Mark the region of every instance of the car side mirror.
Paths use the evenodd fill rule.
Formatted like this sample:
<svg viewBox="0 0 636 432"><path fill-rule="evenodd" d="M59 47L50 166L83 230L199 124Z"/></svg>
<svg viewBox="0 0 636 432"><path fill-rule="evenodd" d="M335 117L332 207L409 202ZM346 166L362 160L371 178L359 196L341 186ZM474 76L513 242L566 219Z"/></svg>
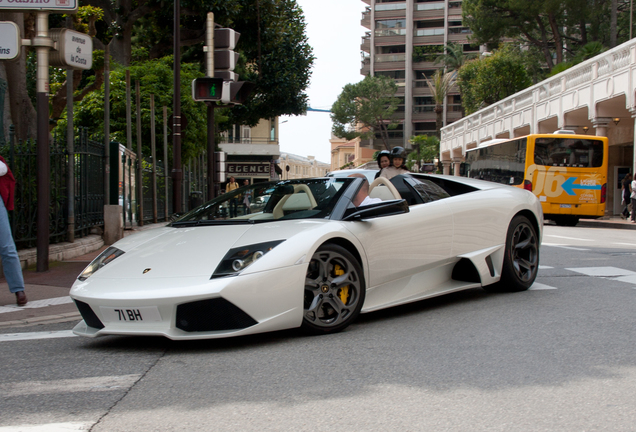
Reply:
<svg viewBox="0 0 636 432"><path fill-rule="evenodd" d="M353 212L347 215L343 219L343 221L357 221L384 216L407 213L410 211L406 200L403 199L399 200L393 200L353 209Z"/></svg>

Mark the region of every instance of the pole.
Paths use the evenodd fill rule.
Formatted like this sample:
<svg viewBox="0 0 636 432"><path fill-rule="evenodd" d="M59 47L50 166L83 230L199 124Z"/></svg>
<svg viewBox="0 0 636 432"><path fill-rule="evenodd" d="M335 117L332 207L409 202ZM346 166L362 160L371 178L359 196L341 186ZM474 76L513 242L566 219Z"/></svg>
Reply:
<svg viewBox="0 0 636 432"><path fill-rule="evenodd" d="M104 154L104 183L105 181L104 188L104 205L110 205L110 121L110 81L109 58L109 45L105 44L104 63L104 147L105 145Z"/></svg>
<svg viewBox="0 0 636 432"><path fill-rule="evenodd" d="M36 149L38 170L36 175L37 189L37 220L36 251L37 255L36 272L43 272L48 270L49 249L49 224L50 178L49 120L48 94L49 90L49 47L44 44L36 46L37 62L36 104L37 108L37 140ZM36 23L36 40L48 39L49 35L48 22L48 12L37 12Z"/></svg>
<svg viewBox="0 0 636 432"><path fill-rule="evenodd" d="M168 196L169 194L168 187L168 130L167 132L168 126L167 125L168 121L167 110L167 106L163 106L163 147L164 169L164 217L166 221L169 220L168 215Z"/></svg>
<svg viewBox="0 0 636 432"><path fill-rule="evenodd" d="M207 202L216 196L215 185L216 180L215 141L215 104L208 101L207 106L207 195ZM206 32L206 73L208 77L214 77L214 13L207 13Z"/></svg>
<svg viewBox="0 0 636 432"><path fill-rule="evenodd" d="M136 80L136 118L137 140L137 178L136 182L137 188L137 197L139 217L138 222L138 226L143 226L143 218L144 214L143 205L143 170L142 147L141 129L140 84L139 80Z"/></svg>
<svg viewBox="0 0 636 432"><path fill-rule="evenodd" d="M151 94L150 97L151 119L150 118L151 128L151 148L152 170L152 185L153 207L153 223L157 223L157 170L156 147L155 120L155 107L154 94Z"/></svg>
<svg viewBox="0 0 636 432"><path fill-rule="evenodd" d="M73 91L74 87L73 82L73 69L69 67L66 71L67 91L67 152L68 156L67 167L67 180L66 184L67 188L67 237L69 242L74 243L74 210L75 202L74 179L74 128L73 105ZM68 15L66 19L67 28L72 29L72 18Z"/></svg>
<svg viewBox="0 0 636 432"><path fill-rule="evenodd" d="M132 129L131 106L131 83L130 70L126 68L126 77L125 75L126 83L126 132L127 142L126 146L128 150L132 150Z"/></svg>
<svg viewBox="0 0 636 432"><path fill-rule="evenodd" d="M174 213L181 213L182 205L182 177L181 146L181 117L180 98L181 98L180 85L180 0L175 0L174 5L174 41L174 77L173 86L174 90L173 109L173 169L172 173L173 181L173 205Z"/></svg>

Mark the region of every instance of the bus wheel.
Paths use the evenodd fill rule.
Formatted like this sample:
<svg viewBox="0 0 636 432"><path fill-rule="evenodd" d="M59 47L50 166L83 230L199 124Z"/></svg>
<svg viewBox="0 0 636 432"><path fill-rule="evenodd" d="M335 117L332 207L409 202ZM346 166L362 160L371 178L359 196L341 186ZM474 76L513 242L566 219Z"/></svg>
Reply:
<svg viewBox="0 0 636 432"><path fill-rule="evenodd" d="M554 221L557 226L568 226L572 227L577 225L579 221L579 218L575 216L562 216L555 218Z"/></svg>
<svg viewBox="0 0 636 432"><path fill-rule="evenodd" d="M511 221L506 237L505 252L500 281L492 285L485 286L484 289L491 292L517 292L526 290L533 284L538 272L539 262L539 243L537 234L533 226L525 216L518 215Z"/></svg>

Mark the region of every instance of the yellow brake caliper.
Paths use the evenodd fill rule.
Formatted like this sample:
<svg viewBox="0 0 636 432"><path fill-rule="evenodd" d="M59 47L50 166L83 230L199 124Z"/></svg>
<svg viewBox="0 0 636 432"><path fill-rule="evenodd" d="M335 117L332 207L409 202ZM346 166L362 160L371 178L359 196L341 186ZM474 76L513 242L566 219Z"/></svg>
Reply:
<svg viewBox="0 0 636 432"><path fill-rule="evenodd" d="M348 285L343 287L339 290L338 294L342 302L342 303L346 305L349 298L349 287ZM334 272L335 276L340 276L344 274L345 273L344 269L342 269L340 265L336 264L334 267Z"/></svg>

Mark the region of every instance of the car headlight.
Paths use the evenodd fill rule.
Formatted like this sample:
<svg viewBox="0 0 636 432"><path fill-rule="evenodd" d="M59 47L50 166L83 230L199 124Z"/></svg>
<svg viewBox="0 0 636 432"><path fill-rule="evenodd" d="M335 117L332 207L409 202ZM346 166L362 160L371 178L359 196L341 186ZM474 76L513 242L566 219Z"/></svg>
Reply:
<svg viewBox="0 0 636 432"><path fill-rule="evenodd" d="M226 255L216 269L210 279L215 278L229 276L236 276L243 270L266 254L279 244L283 242L283 240L278 240L231 249Z"/></svg>
<svg viewBox="0 0 636 432"><path fill-rule="evenodd" d="M124 251L118 249L118 248L110 246L105 250L87 266L84 270L78 277L79 281L84 281L98 270L100 269L118 257L124 254Z"/></svg>

